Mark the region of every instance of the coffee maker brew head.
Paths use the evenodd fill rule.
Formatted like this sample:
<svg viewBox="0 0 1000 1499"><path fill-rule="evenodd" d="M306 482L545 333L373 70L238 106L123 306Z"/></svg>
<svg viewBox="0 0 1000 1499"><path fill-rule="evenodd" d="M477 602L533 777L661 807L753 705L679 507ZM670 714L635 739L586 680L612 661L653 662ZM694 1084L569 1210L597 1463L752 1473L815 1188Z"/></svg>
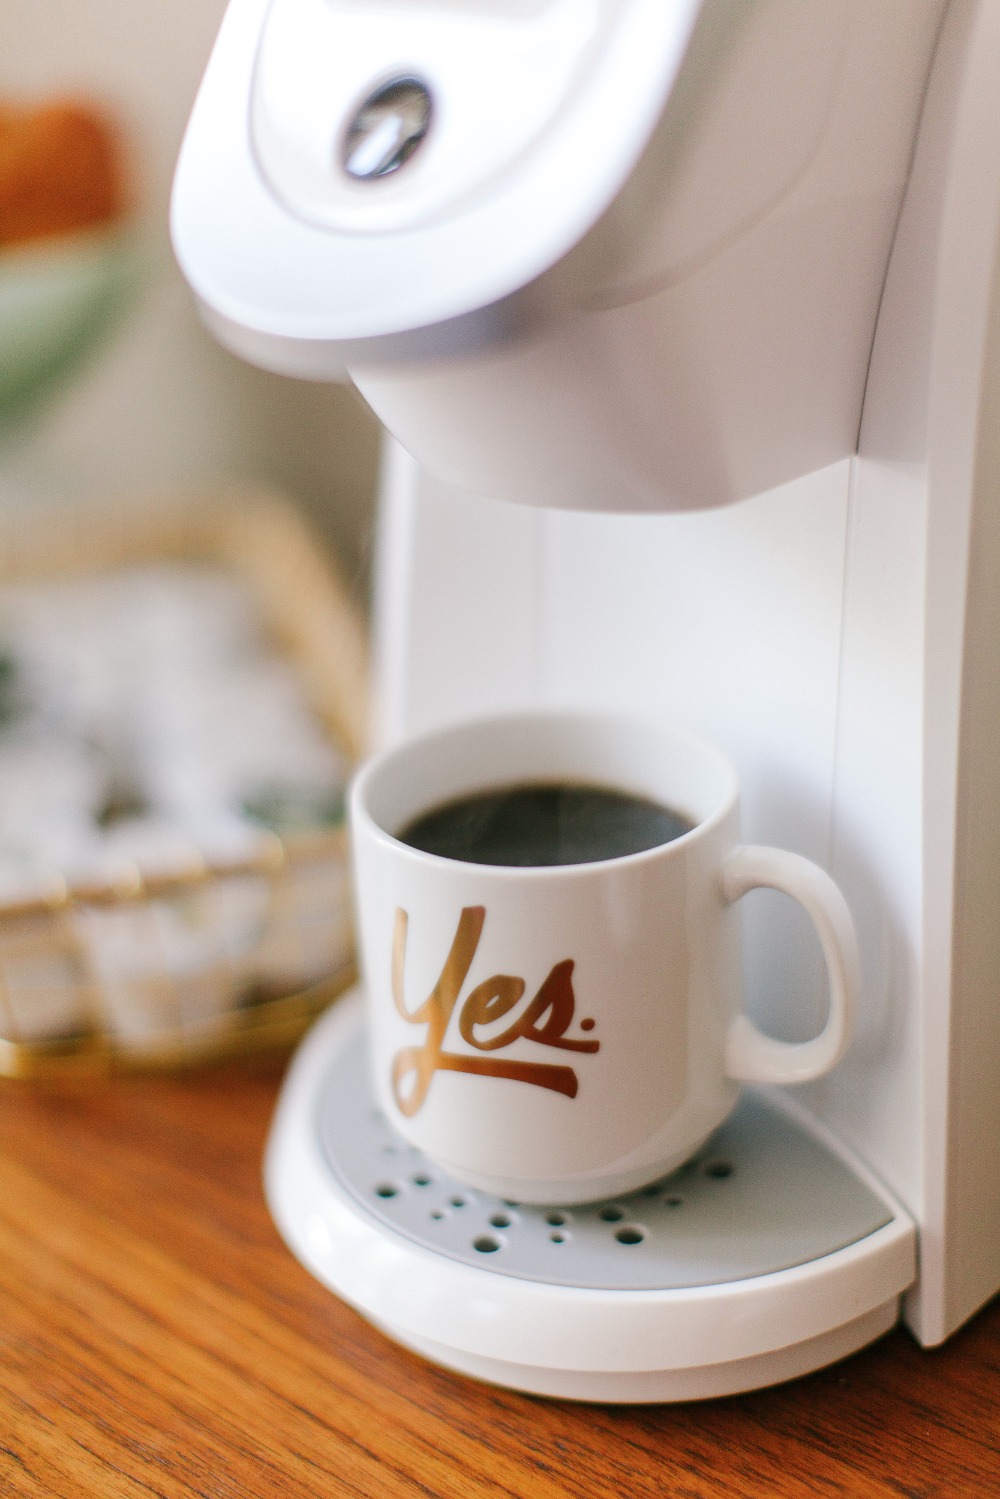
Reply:
<svg viewBox="0 0 1000 1499"><path fill-rule="evenodd" d="M879 300L943 3L767 0L262 0L231 0L186 136L174 188L174 246L209 326L233 351L274 370L320 380L351 377L392 432L425 466L466 489L530 503L603 511L711 507L764 490L854 452Z"/></svg>

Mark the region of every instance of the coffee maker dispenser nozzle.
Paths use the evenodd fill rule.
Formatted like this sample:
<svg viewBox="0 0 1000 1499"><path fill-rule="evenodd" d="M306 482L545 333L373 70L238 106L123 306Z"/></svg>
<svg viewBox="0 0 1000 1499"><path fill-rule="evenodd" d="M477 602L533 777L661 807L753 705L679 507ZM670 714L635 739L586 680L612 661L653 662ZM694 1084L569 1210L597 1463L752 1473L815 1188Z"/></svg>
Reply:
<svg viewBox="0 0 1000 1499"><path fill-rule="evenodd" d="M693 509L726 503L815 470L854 451L879 301L941 7L886 5L714 0L502 0L475 6L465 0L232 0L192 118L178 168L173 207L174 245L211 329L236 352L282 372L325 380L348 372L389 429L430 470L473 491L534 504L597 510Z"/></svg>

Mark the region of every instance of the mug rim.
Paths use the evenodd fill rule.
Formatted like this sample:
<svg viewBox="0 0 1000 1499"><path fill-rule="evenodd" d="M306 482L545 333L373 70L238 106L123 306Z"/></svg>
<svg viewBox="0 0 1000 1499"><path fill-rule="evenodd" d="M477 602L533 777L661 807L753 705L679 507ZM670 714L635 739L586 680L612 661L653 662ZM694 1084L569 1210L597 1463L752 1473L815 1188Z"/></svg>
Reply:
<svg viewBox="0 0 1000 1499"><path fill-rule="evenodd" d="M729 816L739 800L739 776L733 763L724 752L700 736L633 715L574 709L527 710L470 717L407 737L372 755L359 767L351 781L349 795L350 825L363 824L368 834L421 864L473 871L499 878L537 877L564 878L582 873L682 855L696 840L707 835ZM631 853L571 863L546 865L504 865L456 858L415 848L384 827L367 804L375 782L411 756L418 756L447 743L503 726L509 732L520 725L565 730L574 725L661 740L703 756L722 777L726 787L711 813L698 819L692 828L672 839ZM455 800L498 784L496 776L484 776L482 788L467 786L455 789ZM434 796L411 814L411 818L448 800ZM524 784L524 775L510 782Z"/></svg>

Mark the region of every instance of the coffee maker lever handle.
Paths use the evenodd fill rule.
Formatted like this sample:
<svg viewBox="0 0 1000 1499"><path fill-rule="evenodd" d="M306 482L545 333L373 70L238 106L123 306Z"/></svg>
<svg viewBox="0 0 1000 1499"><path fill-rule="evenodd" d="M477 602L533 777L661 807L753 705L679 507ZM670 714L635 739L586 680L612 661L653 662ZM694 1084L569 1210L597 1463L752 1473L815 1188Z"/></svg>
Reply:
<svg viewBox="0 0 1000 1499"><path fill-rule="evenodd" d="M741 846L728 855L721 873L722 896L729 905L753 888L767 887L788 894L805 909L817 931L828 973L830 999L827 1023L818 1036L801 1044L780 1041L762 1033L744 1013L730 1024L726 1039L725 1070L732 1079L750 1082L786 1084L804 1083L825 1074L839 1062L849 1046L855 1023L859 985L858 947L853 921L841 891L824 870L797 854L769 847Z"/></svg>

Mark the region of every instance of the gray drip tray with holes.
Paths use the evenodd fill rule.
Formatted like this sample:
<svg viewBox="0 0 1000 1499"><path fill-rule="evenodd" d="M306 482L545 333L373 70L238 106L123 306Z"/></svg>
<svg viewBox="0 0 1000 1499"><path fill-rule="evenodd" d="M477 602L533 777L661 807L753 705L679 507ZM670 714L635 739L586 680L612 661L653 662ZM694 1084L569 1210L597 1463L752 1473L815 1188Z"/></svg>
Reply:
<svg viewBox="0 0 1000 1499"><path fill-rule="evenodd" d="M462 1185L401 1139L373 1104L364 1035L359 1034L340 1052L321 1092L319 1131L327 1164L341 1185L367 1215L399 1235L451 1259L521 1279L583 1288L639 1290L707 1286L760 1276L802 1265L867 1237L893 1220L887 1206L832 1152L770 1102L750 1093L691 1163L641 1191L583 1207L550 1209L510 1203Z"/></svg>

